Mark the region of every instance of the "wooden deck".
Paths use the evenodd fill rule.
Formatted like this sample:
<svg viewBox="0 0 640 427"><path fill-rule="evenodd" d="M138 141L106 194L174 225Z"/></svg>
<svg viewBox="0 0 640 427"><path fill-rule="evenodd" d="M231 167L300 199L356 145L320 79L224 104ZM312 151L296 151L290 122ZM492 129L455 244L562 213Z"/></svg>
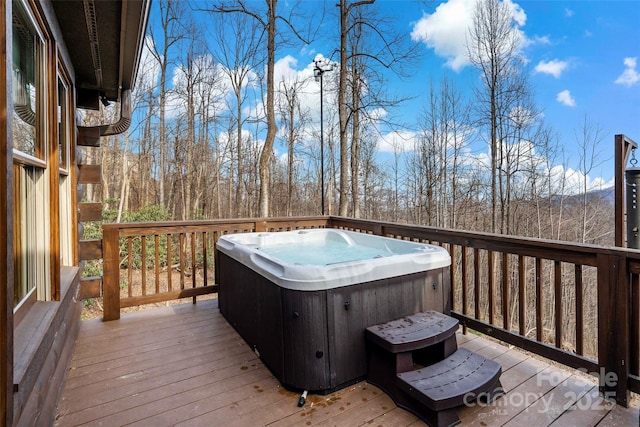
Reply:
<svg viewBox="0 0 640 427"><path fill-rule="evenodd" d="M99 320L83 321L58 411L56 426L98 425L107 426L271 426L299 425L304 426L425 426L414 415L397 407L385 393L364 381L326 396L310 395L304 408L297 408L298 394L285 390L220 314L216 299L191 304L179 305L126 314L119 321L105 322ZM458 334L459 345L496 360L503 366L502 383L508 393L490 405L478 405L462 408L459 413L463 425L488 426L639 426L639 403L636 397L628 410L605 401L598 394L595 380L581 373L561 368L490 340L471 334Z"/></svg>

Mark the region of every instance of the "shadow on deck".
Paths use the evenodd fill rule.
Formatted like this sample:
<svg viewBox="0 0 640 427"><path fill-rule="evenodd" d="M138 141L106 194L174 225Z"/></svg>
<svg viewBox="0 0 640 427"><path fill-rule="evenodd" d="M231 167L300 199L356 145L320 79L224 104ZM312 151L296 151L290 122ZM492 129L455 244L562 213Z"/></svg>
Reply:
<svg viewBox="0 0 640 427"><path fill-rule="evenodd" d="M56 426L97 425L113 426L134 425L159 427L173 425L206 426L282 426L286 425L315 426L425 426L412 414L397 407L385 393L364 381L325 396L310 395L304 408L297 408L298 394L284 389L217 310L217 298L192 304L179 305L127 314L117 321L105 322L95 320L83 321L58 411ZM639 426L639 399L634 399L628 409L606 402L599 396L596 380L579 372L559 367L488 339L471 334L458 334L458 345L494 359L503 366L502 382L507 394L488 406L478 404L459 410L462 425L495 426Z"/></svg>

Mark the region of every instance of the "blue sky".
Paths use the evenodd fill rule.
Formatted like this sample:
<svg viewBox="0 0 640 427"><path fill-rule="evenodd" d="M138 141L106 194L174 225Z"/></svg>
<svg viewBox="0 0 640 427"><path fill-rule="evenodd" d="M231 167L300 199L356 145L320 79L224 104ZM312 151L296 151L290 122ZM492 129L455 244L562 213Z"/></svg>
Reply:
<svg viewBox="0 0 640 427"><path fill-rule="evenodd" d="M557 1L531 0L513 2L514 15L519 28L526 40L523 53L529 62L530 74L538 106L542 109L546 122L553 127L566 151L570 154L586 117L603 130L601 148L603 162L599 175L607 182L613 179L613 142L615 134L622 133L640 142L640 1ZM411 1L383 1L379 4L404 21L414 40L419 40L427 51L423 67L435 78L445 73L452 79L460 82L459 87L468 88L477 74L466 62L464 52L464 38L473 9L474 0L450 0L427 6Z"/></svg>
<svg viewBox="0 0 640 427"><path fill-rule="evenodd" d="M565 164L559 166L567 175L577 168L576 140L581 133L585 119L602 130L599 150L601 163L590 173L589 181L597 185L608 185L613 183L614 134L623 133L640 143L640 0L615 1L593 0L566 1L554 0L502 0L508 3L513 13L513 25L517 27L522 39L522 53L526 59L537 105L544 115L545 122L552 127L565 151ZM409 140L429 91L429 80L439 82L445 75L469 98L478 75L466 58L465 40L476 0L421 1L413 0L378 0L375 4L381 15L392 17L396 29L420 47L423 57L413 71L415 77L405 80L390 77L389 90L399 94L414 96L396 115L405 118ZM310 111L314 125L319 123L319 87L313 80L313 61L317 55L330 56L338 37L335 2L326 2L328 13L322 29L323 38L318 38L309 46L295 45L279 50L276 56L276 79L307 79L309 83L303 103ZM382 160L388 155L389 145L381 140L378 147ZM302 4L310 10L319 9L320 0L307 0ZM325 105L335 103L331 93L325 89ZM481 155L486 147L476 146L474 155ZM277 7L286 8L288 2L281 0ZM276 148L281 155L285 150L276 144ZM260 8L264 2L255 2Z"/></svg>

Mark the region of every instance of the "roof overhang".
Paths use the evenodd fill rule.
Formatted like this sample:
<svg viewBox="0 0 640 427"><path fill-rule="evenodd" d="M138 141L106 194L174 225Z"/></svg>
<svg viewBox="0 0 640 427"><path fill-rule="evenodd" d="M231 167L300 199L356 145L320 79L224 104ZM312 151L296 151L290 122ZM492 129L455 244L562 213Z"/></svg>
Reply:
<svg viewBox="0 0 640 427"><path fill-rule="evenodd" d="M78 107L97 109L101 100L118 100L122 90L133 88L141 55L149 12L150 0L53 0L52 5L72 63L74 68Z"/></svg>

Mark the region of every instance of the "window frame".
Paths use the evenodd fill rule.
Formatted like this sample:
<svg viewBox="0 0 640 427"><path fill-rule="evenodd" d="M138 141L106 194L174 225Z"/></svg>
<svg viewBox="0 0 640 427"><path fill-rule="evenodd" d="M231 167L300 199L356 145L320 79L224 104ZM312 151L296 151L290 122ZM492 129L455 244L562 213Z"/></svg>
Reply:
<svg viewBox="0 0 640 427"><path fill-rule="evenodd" d="M73 225L77 218L73 209L75 205L75 193L73 189L74 176L70 165L74 164L75 136L75 126L74 115L75 107L73 99L73 86L60 55L58 55L56 81L56 107L55 111L56 119L56 146L58 150L63 150L65 154L55 156L58 161L57 171L52 170L52 174L56 174L58 197L58 212L57 216L59 234L51 236L58 249L59 266L72 266L76 264L75 237ZM59 89L64 86L64 98L61 106L61 94ZM53 293L59 295L59 285ZM64 127L64 133L59 130Z"/></svg>
<svg viewBox="0 0 640 427"><path fill-rule="evenodd" d="M57 102L51 82L57 82L57 67L56 56L51 53L55 51L55 45L34 4L27 0L12 0L12 33L24 30L14 24L13 19L29 31L27 37L33 37L33 78L35 89L33 112L35 116L33 121L34 149L32 154L15 148L15 134L16 126L12 126L14 193L14 269L14 306L15 328L36 300L45 301L55 300L59 297L60 277L60 266L52 255L60 252L54 249L60 244L56 240L57 226L52 215L57 212L59 201L52 198L51 188L58 185L57 157L52 163L52 143L58 144L56 132L52 132L52 127L57 126L53 104ZM13 62L15 57L24 58L20 53L16 55L14 50L23 46L13 43L11 53L11 69L20 76ZM13 120L23 120L17 118L12 98ZM28 66L22 73L29 75ZM14 80L14 84L22 80Z"/></svg>

